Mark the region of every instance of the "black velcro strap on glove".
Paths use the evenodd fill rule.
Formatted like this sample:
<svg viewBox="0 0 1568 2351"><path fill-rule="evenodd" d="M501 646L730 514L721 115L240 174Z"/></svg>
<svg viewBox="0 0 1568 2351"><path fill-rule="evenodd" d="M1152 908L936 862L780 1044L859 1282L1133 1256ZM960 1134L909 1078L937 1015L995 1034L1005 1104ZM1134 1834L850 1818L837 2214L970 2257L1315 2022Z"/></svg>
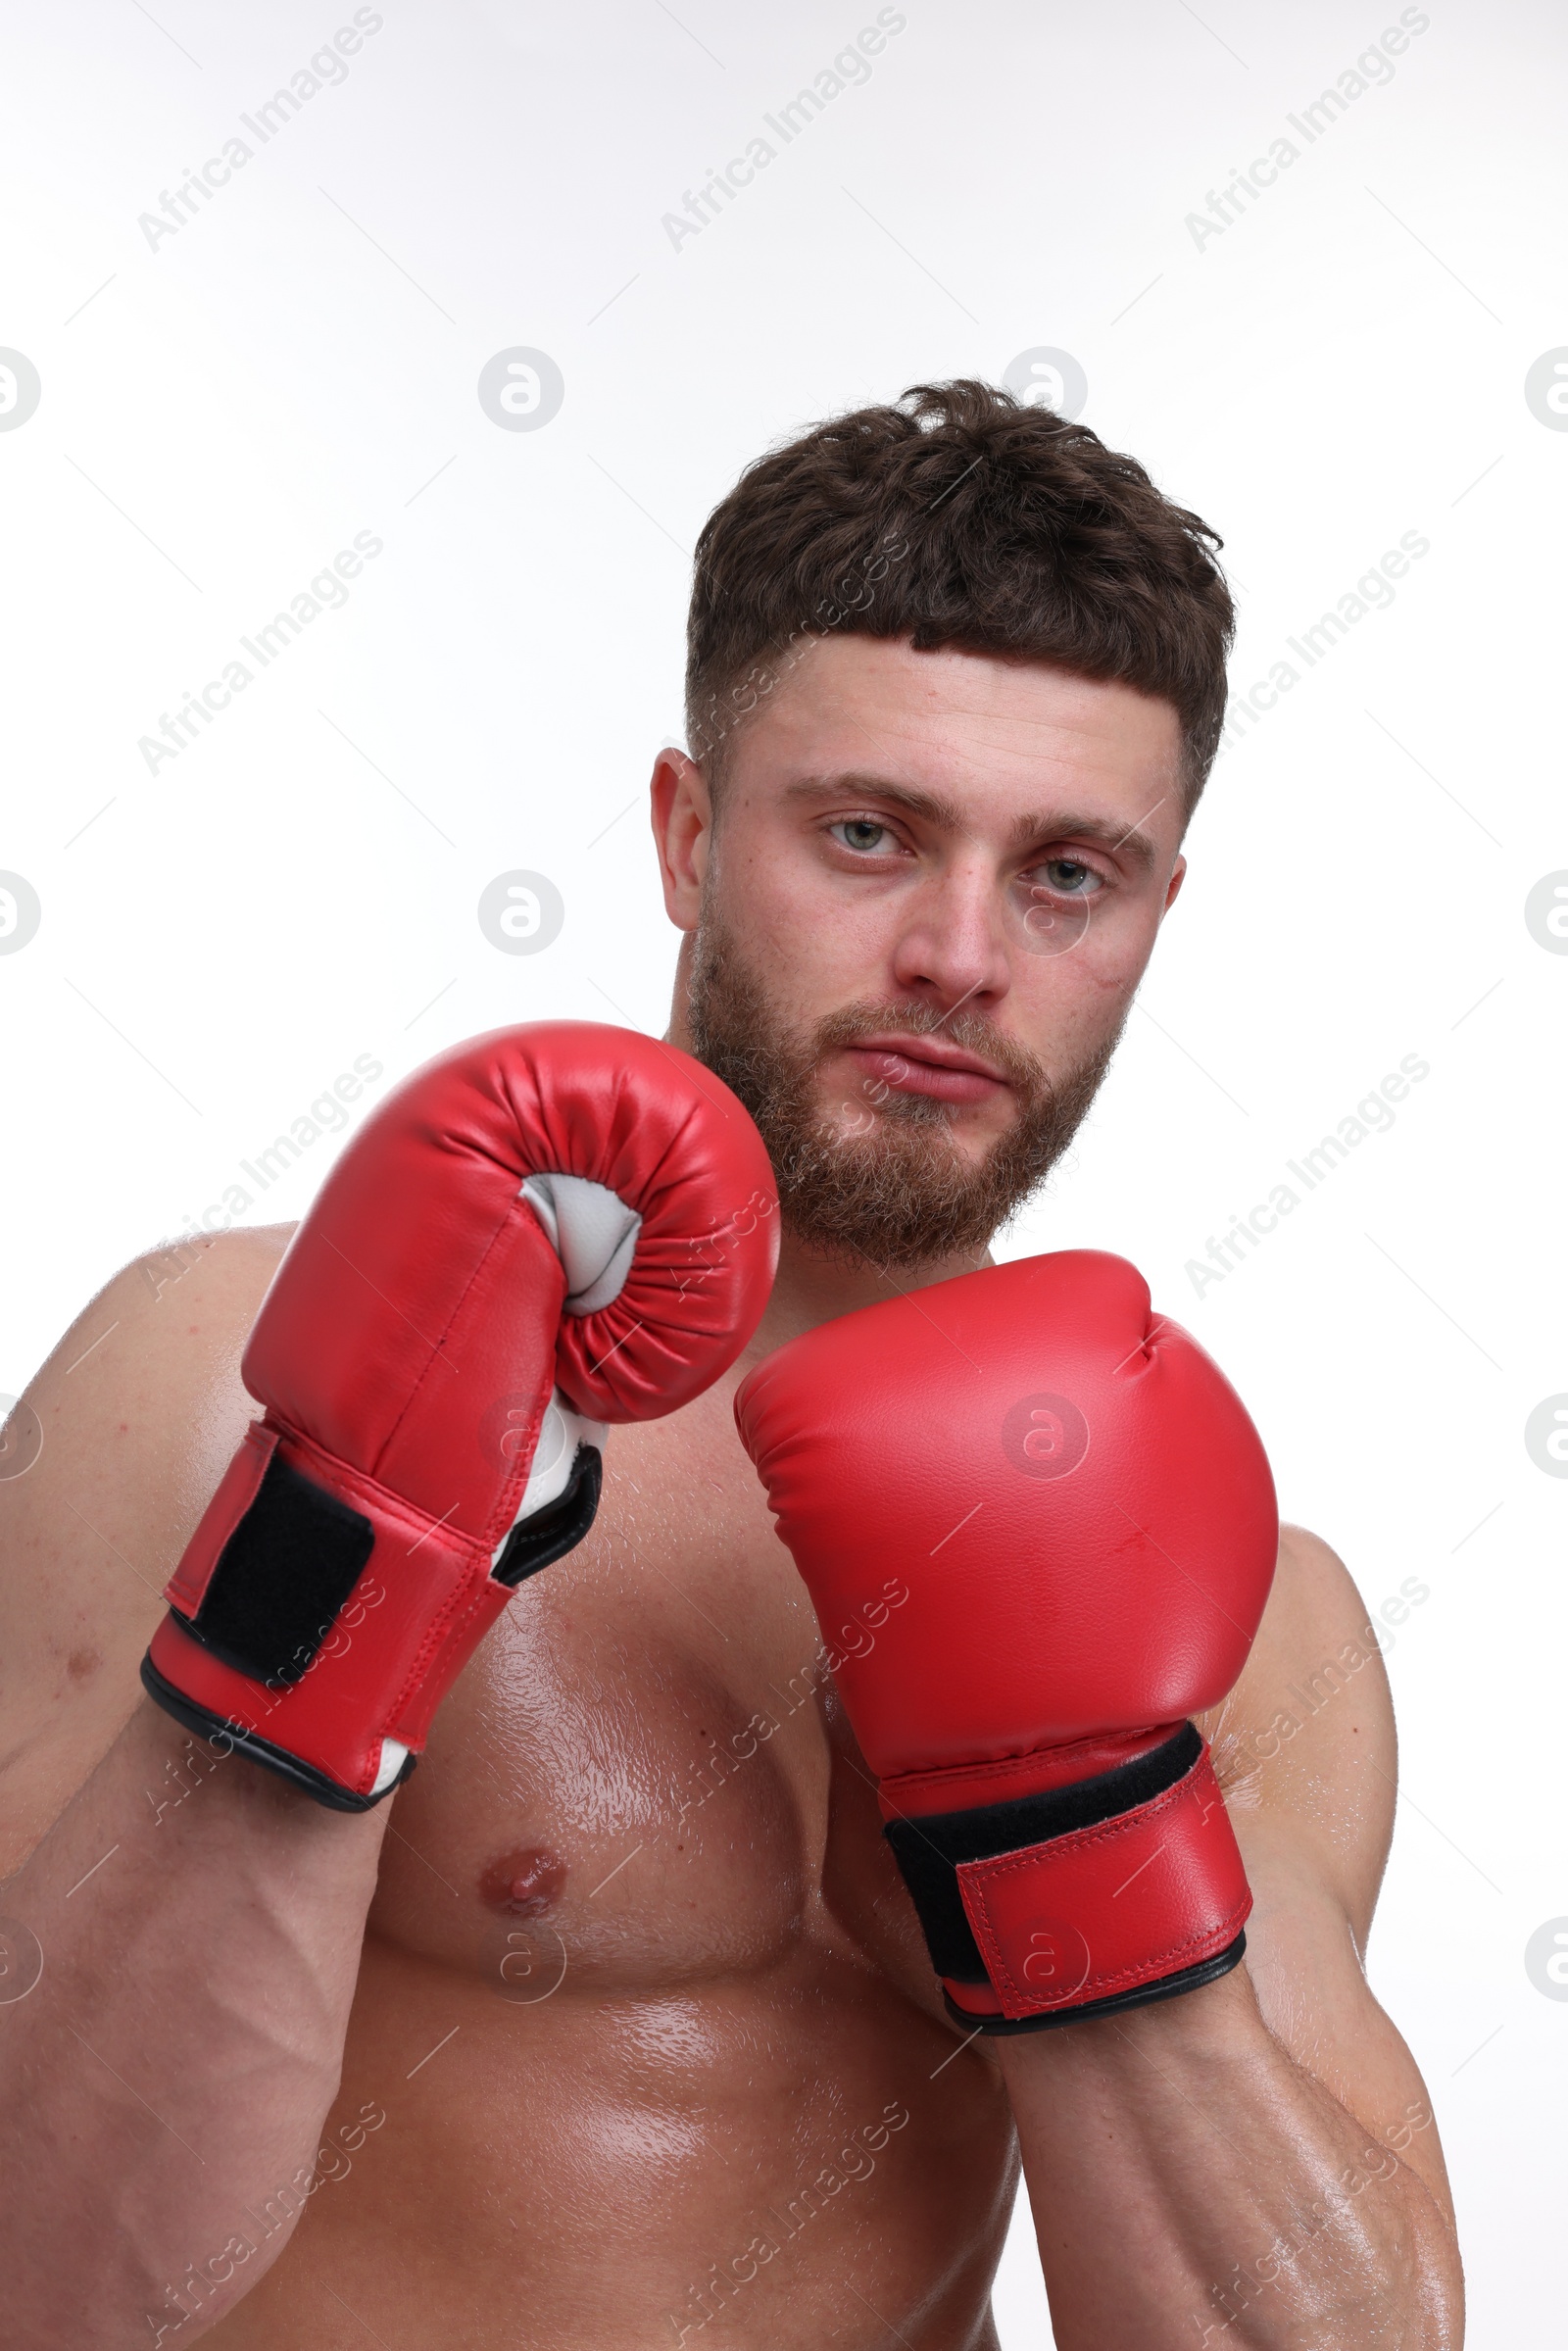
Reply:
<svg viewBox="0 0 1568 2351"><path fill-rule="evenodd" d="M270 1687L287 1687L301 1680L331 1629L371 1555L375 1534L370 1520L274 1453L253 1499L225 1543L193 1620L174 1611L189 1632L226 1665Z"/></svg>

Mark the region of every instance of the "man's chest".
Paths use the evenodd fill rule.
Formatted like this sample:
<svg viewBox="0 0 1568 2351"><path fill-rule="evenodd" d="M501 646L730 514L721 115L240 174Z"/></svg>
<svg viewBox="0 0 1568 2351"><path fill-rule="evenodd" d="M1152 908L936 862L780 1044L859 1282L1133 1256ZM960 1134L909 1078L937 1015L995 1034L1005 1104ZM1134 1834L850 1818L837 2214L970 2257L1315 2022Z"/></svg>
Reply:
<svg viewBox="0 0 1568 2351"><path fill-rule="evenodd" d="M420 1768L398 1797L368 1928L395 1946L487 1983L504 1999L546 1997L557 1987L603 1993L671 1990L774 1968L801 1936L870 1951L912 1988L925 1980L863 1768L847 1739L824 1666L815 1616L734 1437L726 1396L709 1396L663 1424L612 1431L601 1514L583 1545L525 1585L444 1703Z"/></svg>

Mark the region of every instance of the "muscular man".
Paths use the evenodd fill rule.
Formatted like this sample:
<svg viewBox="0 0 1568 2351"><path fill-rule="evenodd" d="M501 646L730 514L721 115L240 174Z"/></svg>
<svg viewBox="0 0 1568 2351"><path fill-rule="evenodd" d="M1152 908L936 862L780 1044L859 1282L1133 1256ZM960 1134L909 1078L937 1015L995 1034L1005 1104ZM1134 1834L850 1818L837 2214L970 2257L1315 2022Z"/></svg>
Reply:
<svg viewBox="0 0 1568 2351"><path fill-rule="evenodd" d="M415 1775L364 1812L337 1811L259 1763L186 1736L137 1683L172 1574L257 1408L238 1362L288 1235L253 1230L133 1265L88 1307L28 1393L38 1460L0 1486L4 1965L0 2067L9 2234L0 2283L18 2345L90 2351L209 2336L228 2351L906 2344L918 2351L994 2347L988 2293L1022 2162L1061 2351L1155 2351L1190 2343L1445 2351L1460 2341L1460 2277L1437 2128L1412 2057L1368 1989L1361 1961L1393 1822L1395 1746L1387 1685L1355 1585L1323 1542L1288 1527L1259 1629L1234 1687L1199 1711L1253 1901L1243 1961L1156 1999L1005 2033L982 1982L941 1982L877 1802L887 1741L861 1709L911 1585L882 1571L822 1635L731 1415L740 1382L810 1333L796 1396L841 1396L815 1448L816 1534L781 1519L813 1585L822 1538L883 1563L902 1483L863 1450L917 1370L925 1423L963 1468L969 1392L915 1326L963 1333L952 1303L1088 1109L1185 866L1180 844L1218 739L1231 614L1210 533L1086 429L963 383L828 423L750 469L700 541L688 679L691 752L657 759L653 816L668 913L683 935L669 1034L741 1096L768 1148L781 1200L782 1259L763 1322L735 1365L667 1416L612 1429L592 1532L520 1587L444 1697ZM984 1536L984 1510L961 1539L978 1609L952 1631L956 1657L1017 1560ZM1144 1617L1136 1661L1153 1689L1182 1685L1183 1618ZM1118 1628L1072 1623L1061 1670L1112 1671ZM747 1440L772 1469L751 1388ZM1242 1506L1216 1480L1220 1539Z"/></svg>

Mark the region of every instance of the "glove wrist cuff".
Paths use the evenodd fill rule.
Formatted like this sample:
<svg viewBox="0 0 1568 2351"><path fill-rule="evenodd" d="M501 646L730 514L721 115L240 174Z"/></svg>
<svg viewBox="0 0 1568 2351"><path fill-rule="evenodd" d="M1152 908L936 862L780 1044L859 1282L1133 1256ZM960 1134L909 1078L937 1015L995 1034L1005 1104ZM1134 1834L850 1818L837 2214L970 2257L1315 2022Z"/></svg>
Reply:
<svg viewBox="0 0 1568 2351"><path fill-rule="evenodd" d="M154 1635L142 1672L148 1693L190 1730L220 1738L338 1809L365 1810L413 1771L437 1704L518 1583L573 1546L591 1524L599 1494L598 1450L579 1445L574 1471L558 1499L514 1527L493 1562L486 1543L426 1515L301 1435L265 1423L253 1424L165 1592L172 1609Z"/></svg>
<svg viewBox="0 0 1568 2351"><path fill-rule="evenodd" d="M895 1819L884 1830L913 1899L952 2013L983 2030L1015 2031L1067 2022L1198 1987L1238 1963L1251 1896L1206 1745L1190 1722L1156 1746L1091 1778L969 1809Z"/></svg>

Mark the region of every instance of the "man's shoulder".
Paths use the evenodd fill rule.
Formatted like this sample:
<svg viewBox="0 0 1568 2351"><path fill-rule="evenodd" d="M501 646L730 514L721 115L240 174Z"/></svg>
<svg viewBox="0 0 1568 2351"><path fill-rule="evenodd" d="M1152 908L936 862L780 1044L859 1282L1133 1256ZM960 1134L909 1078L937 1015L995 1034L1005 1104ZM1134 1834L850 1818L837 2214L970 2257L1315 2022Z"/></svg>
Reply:
<svg viewBox="0 0 1568 2351"><path fill-rule="evenodd" d="M1358 1729L1393 1719L1379 1629L1348 1565L1324 1540L1300 1526L1282 1525L1273 1589L1245 1670L1221 1712L1225 1737L1247 1741L1256 1761L1314 1726L1316 1750L1331 1736L1337 1742L1360 1734ZM1344 1693L1350 1702L1330 1712L1328 1702Z"/></svg>
<svg viewBox="0 0 1568 2351"><path fill-rule="evenodd" d="M148 1480L174 1480L181 1511L199 1494L202 1506L220 1467L203 1484L215 1439L228 1451L232 1413L248 1418L255 1412L240 1384L239 1364L246 1338L290 1236L289 1227L264 1227L164 1245L146 1251L117 1273L77 1315L29 1385L13 1417L14 1475L0 1482L0 1537L7 1554L1 1585L15 1580L19 1530L35 1540L40 1516L115 1514Z"/></svg>
<svg viewBox="0 0 1568 2351"><path fill-rule="evenodd" d="M1241 1822L1250 1816L1253 1835L1283 1834L1290 1842L1313 1846L1318 1874L1331 1881L1346 1910L1363 1935L1386 1859L1392 1831L1396 1770L1396 1725L1379 1629L1348 1568L1328 1543L1302 1527L1282 1527L1275 1582L1256 1641L1236 1688L1205 1724L1228 1801Z"/></svg>
<svg viewBox="0 0 1568 2351"><path fill-rule="evenodd" d="M1378 1647L1376 1631L1369 1622L1367 1606L1348 1565L1324 1539L1302 1527L1289 1522L1281 1525L1275 1579L1259 1635L1259 1643L1300 1655L1304 1647L1334 1649L1364 1635L1374 1654Z"/></svg>
<svg viewBox="0 0 1568 2351"><path fill-rule="evenodd" d="M271 1225L157 1245L123 1266L82 1308L31 1382L17 1411L36 1455L35 1465L13 1480L13 1501L24 1504L58 1486L65 1456L78 1472L98 1461L82 1449L114 1439L116 1453L130 1461L181 1440L189 1414L218 1386L238 1385L238 1363L249 1330L294 1228Z"/></svg>
<svg viewBox="0 0 1568 2351"><path fill-rule="evenodd" d="M256 1406L238 1372L245 1340L289 1237L289 1227L241 1229L150 1249L117 1274L77 1316L24 1394L13 1416L9 1474L0 1483L0 1764L24 1812L34 1810L58 1777L108 1744L136 1703L138 1658L163 1610L162 1590Z"/></svg>
<svg viewBox="0 0 1568 2351"><path fill-rule="evenodd" d="M152 1303L161 1303L177 1285L186 1300L197 1299L210 1311L227 1304L238 1307L250 1299L251 1316L297 1226L291 1223L251 1227L235 1227L214 1234L189 1233L177 1241L160 1244L141 1253L116 1275L101 1296L126 1295L129 1285L136 1284Z"/></svg>

